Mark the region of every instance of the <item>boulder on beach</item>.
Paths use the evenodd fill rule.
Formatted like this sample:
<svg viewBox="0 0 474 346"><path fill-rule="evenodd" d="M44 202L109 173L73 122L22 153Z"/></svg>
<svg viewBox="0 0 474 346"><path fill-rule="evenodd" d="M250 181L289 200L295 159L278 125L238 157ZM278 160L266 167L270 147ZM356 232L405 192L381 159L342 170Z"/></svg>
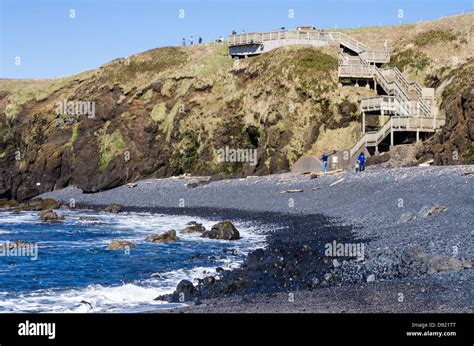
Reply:
<svg viewBox="0 0 474 346"><path fill-rule="evenodd" d="M192 180L185 184L185 187L189 189L195 188L200 186L204 186L210 183L211 179L210 177L200 177L202 178L197 178Z"/></svg>
<svg viewBox="0 0 474 346"><path fill-rule="evenodd" d="M109 205L104 209L105 212L114 213L119 213L123 208L120 204L114 203L113 203Z"/></svg>
<svg viewBox="0 0 474 346"><path fill-rule="evenodd" d="M218 223L213 226L210 231L206 231L200 236L203 237L212 239L229 240L236 240L241 238L239 232L233 224L229 221L224 221L219 223Z"/></svg>
<svg viewBox="0 0 474 346"><path fill-rule="evenodd" d="M436 205L429 206L425 206L420 210L419 215L421 217L425 218L443 213L447 211L447 209L445 206L438 204L434 204Z"/></svg>
<svg viewBox="0 0 474 346"><path fill-rule="evenodd" d="M107 245L107 249L112 250L117 250L129 248L134 248L136 247L135 244L129 241L121 240L113 240L112 242Z"/></svg>
<svg viewBox="0 0 474 346"><path fill-rule="evenodd" d="M161 243L168 242L174 242L179 241L179 237L177 237L176 232L175 230L170 230L161 234L152 234L148 236L145 240L151 242L157 242Z"/></svg>
<svg viewBox="0 0 474 346"><path fill-rule="evenodd" d="M181 280L178 284L175 293L178 294L191 294L195 293L196 290L192 282L191 282L187 280Z"/></svg>
<svg viewBox="0 0 474 346"><path fill-rule="evenodd" d="M195 298L199 296L199 292L190 280L181 280L178 284L175 290L172 294L162 295L153 300L158 300L176 303L180 303L187 302L194 300Z"/></svg>
<svg viewBox="0 0 474 346"><path fill-rule="evenodd" d="M63 216L58 216L58 214L54 211L52 209L48 209L40 212L39 217L42 221L50 223L56 222L61 220L65 220Z"/></svg>
<svg viewBox="0 0 474 346"><path fill-rule="evenodd" d="M408 263L411 268L413 273L420 274L426 274L424 273L433 274L443 272L456 272L464 269L468 269L472 268L472 263L468 260L463 259L450 256L443 256L427 254L422 249L416 248L412 248L405 252L404 257L405 263Z"/></svg>
<svg viewBox="0 0 474 346"><path fill-rule="evenodd" d="M186 227L179 232L183 234L196 233L202 233L206 231L205 227L201 224L199 223L194 223L196 224L191 224L191 225Z"/></svg>

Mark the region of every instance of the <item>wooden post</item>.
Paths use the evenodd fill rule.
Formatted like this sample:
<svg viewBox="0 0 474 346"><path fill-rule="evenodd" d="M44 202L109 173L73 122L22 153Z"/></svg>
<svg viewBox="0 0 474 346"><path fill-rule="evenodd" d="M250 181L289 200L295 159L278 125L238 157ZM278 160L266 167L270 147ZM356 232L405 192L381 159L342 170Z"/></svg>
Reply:
<svg viewBox="0 0 474 346"><path fill-rule="evenodd" d="M365 112L362 112L362 133L364 136L365 132Z"/></svg>
<svg viewBox="0 0 474 346"><path fill-rule="evenodd" d="M419 133L419 129L417 129L416 134L416 142L418 143L420 140Z"/></svg>

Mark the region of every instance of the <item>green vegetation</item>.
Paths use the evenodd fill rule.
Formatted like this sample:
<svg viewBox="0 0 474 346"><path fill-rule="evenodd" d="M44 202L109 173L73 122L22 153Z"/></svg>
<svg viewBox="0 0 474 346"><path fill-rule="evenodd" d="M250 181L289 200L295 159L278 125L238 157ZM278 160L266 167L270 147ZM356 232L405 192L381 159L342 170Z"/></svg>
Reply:
<svg viewBox="0 0 474 346"><path fill-rule="evenodd" d="M424 70L432 64L431 60L424 52L417 51L412 48L407 49L407 50L397 53L392 56L391 61L387 66L398 67L402 72L410 68L415 71L416 75L420 71Z"/></svg>
<svg viewBox="0 0 474 346"><path fill-rule="evenodd" d="M100 159L100 164L99 168L102 170L106 169L111 161L117 156L123 153L126 147L124 140L119 130L115 130L112 134L104 134L99 137Z"/></svg>
<svg viewBox="0 0 474 346"><path fill-rule="evenodd" d="M332 70L337 69L338 63L337 59L333 56L327 54L318 49L300 49L296 55L292 56L294 63L296 66L295 71L302 75L306 73L324 72L328 72Z"/></svg>
<svg viewBox="0 0 474 346"><path fill-rule="evenodd" d="M127 85L129 84L139 86L150 81L157 74L171 68L175 68L185 63L187 59L187 52L179 47L164 47L162 48L154 49L136 56L126 58L112 62L104 66L100 77L101 83L112 85L116 83Z"/></svg>
<svg viewBox="0 0 474 346"><path fill-rule="evenodd" d="M463 163L466 164L474 164L474 143L471 143L470 147L462 154Z"/></svg>
<svg viewBox="0 0 474 346"><path fill-rule="evenodd" d="M454 80L443 90L441 108L445 108L458 96L459 96L466 87L474 84L474 65L472 59L471 62L466 63L450 73L450 77Z"/></svg>
<svg viewBox="0 0 474 346"><path fill-rule="evenodd" d="M165 103L160 103L155 105L151 113L150 112L150 116L154 122L159 122L163 121L166 117L166 113L167 111Z"/></svg>
<svg viewBox="0 0 474 346"><path fill-rule="evenodd" d="M64 147L69 149L73 149L73 145L78 136L78 133L79 123L75 123L72 129L72 132L70 140L64 145Z"/></svg>
<svg viewBox="0 0 474 346"><path fill-rule="evenodd" d="M434 29L427 31L423 32L416 35L414 40L414 44L419 47L423 47L429 45L446 42L452 42L456 40L458 36L451 30Z"/></svg>
<svg viewBox="0 0 474 346"><path fill-rule="evenodd" d="M228 45L223 45L221 46L217 46L213 48L212 54L207 55L202 58L199 63L196 67L196 74L204 76L215 73L223 69L232 67L234 63L232 58L228 54Z"/></svg>
<svg viewBox="0 0 474 346"><path fill-rule="evenodd" d="M196 160L198 155L199 141L197 134L194 132L188 132L185 136L183 140L185 147L180 158L179 163L179 168L181 172L185 172L188 167Z"/></svg>

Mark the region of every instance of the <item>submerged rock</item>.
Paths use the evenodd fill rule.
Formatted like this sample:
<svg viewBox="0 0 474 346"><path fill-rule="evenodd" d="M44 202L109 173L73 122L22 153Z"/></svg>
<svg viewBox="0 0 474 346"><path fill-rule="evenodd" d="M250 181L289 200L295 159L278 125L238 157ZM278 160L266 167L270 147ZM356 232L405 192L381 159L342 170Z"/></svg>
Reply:
<svg viewBox="0 0 474 346"><path fill-rule="evenodd" d="M212 239L229 240L236 240L240 239L240 234L233 224L229 221L223 221L213 226L210 231L205 232L200 236L203 237Z"/></svg>
<svg viewBox="0 0 474 346"><path fill-rule="evenodd" d="M175 230L170 230L161 234L152 234L148 236L145 240L151 242L157 242L161 243L166 242L174 242L179 241L179 237L177 237L176 232Z"/></svg>
<svg viewBox="0 0 474 346"><path fill-rule="evenodd" d="M58 214L54 211L51 209L47 209L49 210L44 210L40 212L39 217L42 221L46 222L51 223L59 221L64 220L64 216L58 216Z"/></svg>
<svg viewBox="0 0 474 346"><path fill-rule="evenodd" d="M135 244L129 241L121 240L113 240L112 242L108 244L107 249L112 250L117 250L129 248L134 248L136 247Z"/></svg>
<svg viewBox="0 0 474 346"><path fill-rule="evenodd" d="M109 205L104 209L105 212L114 213L119 213L123 208L120 204L114 203L113 203Z"/></svg>

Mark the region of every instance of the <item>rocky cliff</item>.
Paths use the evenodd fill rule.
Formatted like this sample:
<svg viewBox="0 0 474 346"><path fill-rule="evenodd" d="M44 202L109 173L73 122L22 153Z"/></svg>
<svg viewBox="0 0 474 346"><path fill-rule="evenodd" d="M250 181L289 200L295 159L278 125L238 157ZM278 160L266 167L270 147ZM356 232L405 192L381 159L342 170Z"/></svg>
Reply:
<svg viewBox="0 0 474 346"><path fill-rule="evenodd" d="M294 46L278 49L258 57L235 61L227 56L227 46L164 47L113 61L97 69L66 78L41 81L0 80L0 198L27 199L40 193L74 184L90 193L146 177L165 177L185 173L198 175L233 176L258 175L284 172L303 154L350 147L359 137L359 99L374 94L370 89L338 85L337 68L337 50L333 48L318 49L304 46ZM387 28L352 29L349 34L371 46L377 46L386 36L395 52L393 63L422 83L437 86L441 109L449 117L448 126L427 144L426 153L435 156L438 163L453 163L446 156L453 146L460 149L462 162L472 162L472 65L472 15L467 15L460 21L445 20L400 27L396 30ZM218 153L224 148L256 150L257 161L231 160L222 161ZM452 52L458 52L458 59L453 61L437 53L436 46L450 43ZM440 31L455 35L449 39Z"/></svg>

